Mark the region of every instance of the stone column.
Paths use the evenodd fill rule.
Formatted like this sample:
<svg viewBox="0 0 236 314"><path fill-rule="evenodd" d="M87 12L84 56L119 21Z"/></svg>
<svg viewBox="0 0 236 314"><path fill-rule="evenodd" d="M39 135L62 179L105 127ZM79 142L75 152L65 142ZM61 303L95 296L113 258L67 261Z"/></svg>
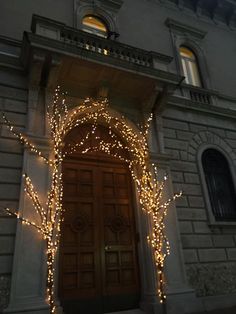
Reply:
<svg viewBox="0 0 236 314"><path fill-rule="evenodd" d="M168 209L168 213L165 220L166 228L166 233L168 237L171 249L170 254L166 259L165 267L166 285L167 291L166 314L184 314L190 313L193 307L195 311L203 311L202 304L196 296L194 290L189 287L187 280L184 262L177 216L175 204L173 201ZM155 112L153 129L157 132L152 133L152 141L158 143L157 145L158 149L155 149L155 145L152 145L151 150L151 162L157 164L159 171L159 179L163 180L164 175L168 174L168 179L166 182L163 198L163 202L173 196L173 191L171 175L169 166L170 158L165 152L163 137L163 131L162 116L158 116L164 109L167 100L173 91L173 85L165 90L159 98L157 97L156 103L154 105Z"/></svg>
<svg viewBox="0 0 236 314"><path fill-rule="evenodd" d="M26 312L44 314L48 313L48 306L45 300L46 269L45 266L45 244L40 233L33 227L24 225L18 221L17 226L12 276L10 300L9 306L3 313L21 313ZM44 201L44 197L48 186L48 170L44 163L27 150L24 151L24 159L23 170L29 175L32 180L41 200ZM22 183L21 188L21 192L19 208L19 214L31 221L39 222L39 218L31 202L25 194L24 189L24 184ZM34 143L38 144L38 140L34 139Z"/></svg>
<svg viewBox="0 0 236 314"><path fill-rule="evenodd" d="M141 289L141 296L140 307L148 314L152 314L156 313L161 314L161 306L158 301L156 293L157 289L156 275L154 262L152 250L151 246L147 240L147 236L151 234L152 230L152 226L150 216L146 213L142 211L142 210L139 204L136 216L138 224L137 228L139 231L139 244L138 248L140 269ZM138 194L137 197L138 200Z"/></svg>
<svg viewBox="0 0 236 314"><path fill-rule="evenodd" d="M170 244L170 255L166 259L165 267L165 271L167 294L166 310L167 314L184 314L191 313L192 309L196 311L203 311L202 303L200 301L196 296L194 290L189 286L187 281L182 249L177 217L175 204L174 200L169 207L167 216L165 220L166 229L166 233ZM168 159L163 159L164 156L158 156L158 164L160 168L160 179L165 173L169 175L168 176L164 192L163 201L164 201L172 197L173 195L172 181L170 171L168 164Z"/></svg>
<svg viewBox="0 0 236 314"><path fill-rule="evenodd" d="M25 225L18 221L17 226L13 267L9 307L4 310L4 313L10 313L19 314L24 312L42 314L49 314L49 308L46 299L46 255L45 257L46 245L41 234L37 232L36 228ZM29 85L28 112L28 121L26 133L27 138L47 157L50 153L50 140L48 136L48 132L46 118L45 100L52 98L46 91L47 86L42 83L42 70L45 66L46 58L41 54L33 56L30 66ZM45 205L46 198L50 181L50 174L48 166L36 155L25 148L24 153L23 170L31 179L34 186L38 193L42 205ZM19 215L39 224L39 216L36 212L31 202L24 191L24 184L22 181L21 188L19 210ZM48 83L53 81L49 70L49 74ZM55 85L58 80L54 77ZM53 65L52 61L49 66Z"/></svg>
<svg viewBox="0 0 236 314"><path fill-rule="evenodd" d="M171 253L166 259L165 266L166 292L167 296L167 300L165 308L160 304L157 294L157 285L158 285L153 253L152 248L147 241L147 235L152 234L152 226L151 217L140 209L137 212L138 229L140 233L140 243L139 247L140 265L140 269L142 285L142 291L141 308L148 314L184 314L190 313L192 309L199 312L203 310L201 302L196 297L195 292L188 284L186 276L179 231L175 205L174 202L169 206L167 216L165 220L166 229L165 230L167 236L170 243ZM151 162L157 164L159 171L159 180L162 181L166 173L169 176L164 189L163 203L173 196L173 192L169 166L169 157L163 154L152 154Z"/></svg>

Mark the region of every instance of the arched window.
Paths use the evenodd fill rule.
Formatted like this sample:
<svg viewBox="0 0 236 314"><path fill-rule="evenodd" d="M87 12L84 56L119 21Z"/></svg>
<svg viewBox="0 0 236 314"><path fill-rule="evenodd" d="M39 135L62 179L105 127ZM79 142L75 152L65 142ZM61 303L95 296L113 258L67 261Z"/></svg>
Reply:
<svg viewBox="0 0 236 314"><path fill-rule="evenodd" d="M202 155L202 163L204 172L209 195L209 197L213 213L215 217L216 221L223 221L236 220L236 197L235 190L228 162L222 153L217 150L213 149L206 149Z"/></svg>
<svg viewBox="0 0 236 314"><path fill-rule="evenodd" d="M90 33L94 34L101 37L107 38L108 34L108 30L104 22L99 18L95 16L91 15L88 15L84 17L82 21L82 29L87 32Z"/></svg>
<svg viewBox="0 0 236 314"><path fill-rule="evenodd" d="M195 55L189 48L182 46L181 46L179 50L180 54L181 62L186 83L189 84L200 87L202 85L201 82L200 76L199 69L196 56Z"/></svg>

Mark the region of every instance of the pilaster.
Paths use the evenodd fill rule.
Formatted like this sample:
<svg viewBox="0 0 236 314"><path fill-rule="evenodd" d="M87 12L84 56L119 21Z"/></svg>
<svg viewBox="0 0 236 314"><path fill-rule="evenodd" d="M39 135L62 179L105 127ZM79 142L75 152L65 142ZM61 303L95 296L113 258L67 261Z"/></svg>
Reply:
<svg viewBox="0 0 236 314"><path fill-rule="evenodd" d="M30 226L24 225L18 220L17 226L12 276L10 300L8 307L3 312L18 314L27 312L31 314L49 314L49 307L46 301L46 258L45 254L46 246L41 234L34 228ZM51 143L46 120L46 109L47 101L52 101L52 90L53 86L52 82L57 82L58 68L56 68L52 58L40 53L35 53L31 59L29 67L28 121L26 132L27 139L46 156L50 155ZM48 190L50 182L50 171L47 165L37 156L26 147L24 148L23 173L27 173L31 180L38 194L42 205L45 205ZM18 212L20 216L40 224L39 217L32 203L24 191L24 182L22 179L21 186L20 199ZM49 67L47 71L48 75L47 78L42 74L45 68ZM46 81L49 85L44 85ZM52 67L52 73L49 72ZM56 62L56 66L60 64Z"/></svg>

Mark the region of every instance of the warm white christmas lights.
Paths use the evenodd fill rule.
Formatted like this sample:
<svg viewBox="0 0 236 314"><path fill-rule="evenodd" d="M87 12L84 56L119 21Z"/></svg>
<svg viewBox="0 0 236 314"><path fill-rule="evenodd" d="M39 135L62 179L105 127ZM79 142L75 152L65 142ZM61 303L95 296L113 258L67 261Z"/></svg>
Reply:
<svg viewBox="0 0 236 314"><path fill-rule="evenodd" d="M166 257L170 252L169 243L165 234L165 228L164 219L167 214L167 210L171 201L180 196L180 193L163 203L163 190L167 177L165 177L163 182L159 182L157 176L157 168L150 164L147 139L149 126L151 122L151 117L148 118L147 122L139 132L136 132L127 122L123 116L119 117L114 116L110 113L107 99L98 101L87 99L79 106L69 111L66 104L65 95L60 94L60 88L58 87L55 92L54 101L51 107L49 104L47 113L52 143L51 159L49 159L40 152L35 145L28 140L27 136L16 131L4 114L3 115L5 123L9 129L22 143L43 160L51 169L51 185L47 196L47 200L45 206L43 206L35 189L30 179L26 174L24 175L25 191L31 200L40 220L39 224L21 217L18 213L6 207L8 214L14 215L23 223L34 227L41 233L47 244L47 298L50 308L50 313L55 313L54 285L55 263L55 258L59 243L60 237L60 230L63 217L62 196L63 198L63 186L61 170L61 166L64 159L67 155L76 152L87 153L91 151L102 151L118 158L128 163L134 181L135 181L139 197L139 200L143 210L152 217L152 234L147 237L153 249L157 273L158 294L161 304L166 298L164 286L164 262ZM73 128L84 125L91 125L91 128L80 142L73 145L68 144L65 151L64 146L64 138ZM107 127L109 136L109 141L105 141L96 136L96 127L99 123ZM93 137L94 146L88 146ZM120 138L124 139L124 143L120 141Z"/></svg>

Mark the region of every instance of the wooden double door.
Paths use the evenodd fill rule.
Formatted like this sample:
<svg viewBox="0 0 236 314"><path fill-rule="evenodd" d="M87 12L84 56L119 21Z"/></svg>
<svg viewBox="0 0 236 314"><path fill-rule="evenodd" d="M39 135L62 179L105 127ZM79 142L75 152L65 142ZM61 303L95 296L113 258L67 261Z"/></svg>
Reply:
<svg viewBox="0 0 236 314"><path fill-rule="evenodd" d="M129 170L126 165L111 158L106 160L95 158L85 159L69 159L64 163L63 170L64 192L64 221L62 225L62 236L60 250L59 281L59 297L65 314L98 314L115 311L138 307L139 297L139 277L136 244L136 238L131 187L131 178Z"/></svg>

